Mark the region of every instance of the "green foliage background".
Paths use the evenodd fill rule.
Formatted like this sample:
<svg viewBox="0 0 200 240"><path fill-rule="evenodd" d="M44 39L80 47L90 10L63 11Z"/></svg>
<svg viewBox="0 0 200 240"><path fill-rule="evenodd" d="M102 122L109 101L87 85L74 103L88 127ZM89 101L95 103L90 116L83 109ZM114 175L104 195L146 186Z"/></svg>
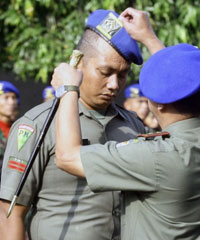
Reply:
<svg viewBox="0 0 200 240"><path fill-rule="evenodd" d="M149 16L156 33L163 43L167 46L183 42L192 44L200 47L200 0L133 0L114 0L110 1L106 0L45 0L0 0L0 64L2 70L12 70L21 78L25 80L29 77L35 81L48 82L54 68L57 64L63 61L68 61L71 53L74 47L77 43L84 28L85 21L90 13L98 8L111 9L120 13L127 7L132 7L149 12ZM133 65L131 79L137 82L140 67ZM145 60L149 57L149 53L145 47L141 46L144 59Z"/></svg>

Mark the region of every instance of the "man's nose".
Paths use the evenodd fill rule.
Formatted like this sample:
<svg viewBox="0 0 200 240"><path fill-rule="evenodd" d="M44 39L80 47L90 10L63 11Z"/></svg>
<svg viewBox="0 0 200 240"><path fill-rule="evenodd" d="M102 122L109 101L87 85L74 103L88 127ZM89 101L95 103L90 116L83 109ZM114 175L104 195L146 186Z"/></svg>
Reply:
<svg viewBox="0 0 200 240"><path fill-rule="evenodd" d="M6 101L10 104L16 104L17 103L17 99L15 98L8 98L8 101Z"/></svg>
<svg viewBox="0 0 200 240"><path fill-rule="evenodd" d="M142 104L141 104L143 108L144 108L148 109L148 105L147 102L142 102Z"/></svg>
<svg viewBox="0 0 200 240"><path fill-rule="evenodd" d="M119 86L117 74L112 74L114 75L110 76L107 84L108 89L118 90L119 88Z"/></svg>

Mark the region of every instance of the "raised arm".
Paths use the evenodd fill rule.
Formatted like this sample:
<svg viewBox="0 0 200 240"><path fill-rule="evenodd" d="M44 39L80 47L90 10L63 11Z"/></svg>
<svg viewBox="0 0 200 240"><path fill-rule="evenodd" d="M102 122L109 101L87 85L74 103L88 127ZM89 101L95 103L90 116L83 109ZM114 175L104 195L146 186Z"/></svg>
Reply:
<svg viewBox="0 0 200 240"><path fill-rule="evenodd" d="M83 167L80 158L80 147L82 143L80 124L78 109L78 95L76 91L70 91L61 97L56 119L56 165L60 168L70 173L75 175L84 177ZM82 79L82 73L69 65L65 63L61 63L54 71L53 77L51 83L56 90L59 86L68 85L80 86Z"/></svg>
<svg viewBox="0 0 200 240"><path fill-rule="evenodd" d="M137 10L132 8L127 8L126 10L122 12L120 16L120 20L122 21L124 27L131 36L134 39L146 46L151 54L153 54L158 51L165 47L161 41L158 38L154 32L151 24L148 17L147 13L144 11Z"/></svg>

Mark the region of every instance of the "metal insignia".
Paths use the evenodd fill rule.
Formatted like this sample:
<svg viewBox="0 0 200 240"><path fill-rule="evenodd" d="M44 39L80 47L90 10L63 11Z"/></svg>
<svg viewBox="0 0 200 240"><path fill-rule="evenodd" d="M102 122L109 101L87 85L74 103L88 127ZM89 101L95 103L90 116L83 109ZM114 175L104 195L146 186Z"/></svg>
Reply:
<svg viewBox="0 0 200 240"><path fill-rule="evenodd" d="M116 148L117 148L128 145L131 141L129 140L127 141L121 142L117 144L116 143Z"/></svg>
<svg viewBox="0 0 200 240"><path fill-rule="evenodd" d="M109 39L111 39L113 35L117 32L122 28L122 24L118 18L112 13L109 13L103 20L96 28L106 37Z"/></svg>
<svg viewBox="0 0 200 240"><path fill-rule="evenodd" d="M116 148L117 148L129 145L131 143L138 143L139 141L137 138L135 139L131 139L127 141L121 142L116 144Z"/></svg>

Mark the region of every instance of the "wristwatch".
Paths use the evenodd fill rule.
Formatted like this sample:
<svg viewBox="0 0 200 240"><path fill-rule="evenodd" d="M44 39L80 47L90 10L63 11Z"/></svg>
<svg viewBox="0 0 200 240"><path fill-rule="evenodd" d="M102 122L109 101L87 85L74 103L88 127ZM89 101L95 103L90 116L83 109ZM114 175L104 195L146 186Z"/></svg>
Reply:
<svg viewBox="0 0 200 240"><path fill-rule="evenodd" d="M78 98L79 96L79 87L74 85L63 85L56 89L56 93L55 94L57 98L61 98L62 96L68 92L72 91L76 91L78 94Z"/></svg>

